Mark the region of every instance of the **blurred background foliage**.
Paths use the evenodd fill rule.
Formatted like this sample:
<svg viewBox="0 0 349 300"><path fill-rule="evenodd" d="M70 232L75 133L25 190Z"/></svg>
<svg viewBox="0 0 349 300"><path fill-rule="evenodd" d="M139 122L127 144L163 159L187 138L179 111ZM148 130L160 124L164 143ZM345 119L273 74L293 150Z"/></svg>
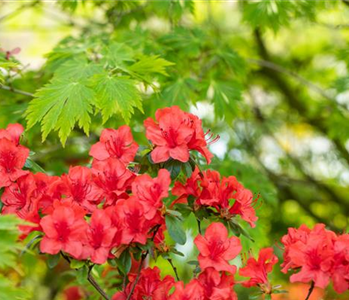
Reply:
<svg viewBox="0 0 349 300"><path fill-rule="evenodd" d="M177 105L200 116L206 129L220 135L220 140L209 148L216 156L210 168L219 170L223 175L234 175L260 198L256 207L259 220L255 229L247 229L256 242L241 237L246 253L250 248L255 255L260 247L273 245L280 256L277 242L290 226L309 225L322 222L339 233L348 229L349 195L349 74L349 2L345 0L312 1L308 0L289 1L277 0L249 1L192 1L188 0L136 1L70 0L53 1L0 1L0 128L17 121L28 128L23 141L33 152L31 158L51 174L63 174L72 164L89 164L88 150L96 142L102 129L106 127L116 128L126 122L130 125L139 144L146 144L142 122L160 107ZM94 299L82 274L75 280L75 275L63 261L52 269L46 268L44 260L26 252L17 264L2 262L6 250L0 249L0 296L6 285L10 296L17 284L18 294L5 299L81 299ZM186 253L186 258L174 257L182 278L189 279L194 268L185 263L196 255L191 237L196 234L193 220L189 218L185 225L188 229L188 244L177 249ZM101 283L111 291L116 279L110 267L100 267L97 275ZM308 288L296 286L289 289L291 294L274 299L304 299ZM323 294L319 290L316 299L348 299L348 295L335 296L329 291ZM287 277L275 271L274 282L287 285ZM157 263L165 274L172 272L167 262L160 259ZM239 299L248 299L246 292L239 290ZM84 288L66 289L78 285Z"/></svg>

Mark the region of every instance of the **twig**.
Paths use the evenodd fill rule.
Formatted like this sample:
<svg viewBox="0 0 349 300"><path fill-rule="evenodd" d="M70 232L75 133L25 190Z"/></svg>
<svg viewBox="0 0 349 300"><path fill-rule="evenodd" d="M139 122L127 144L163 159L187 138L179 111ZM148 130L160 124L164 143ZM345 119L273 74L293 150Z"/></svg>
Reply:
<svg viewBox="0 0 349 300"><path fill-rule="evenodd" d="M173 263L171 258L168 258L167 260L170 264L175 274L177 281L180 281L179 275L178 274L177 269Z"/></svg>
<svg viewBox="0 0 349 300"><path fill-rule="evenodd" d="M109 300L111 299L108 296L95 280L93 276L91 274L92 267L90 267L88 274L88 278L87 278L90 283L98 292L104 299Z"/></svg>
<svg viewBox="0 0 349 300"><path fill-rule="evenodd" d="M40 1L33 1L35 2L25 4L21 6L15 10L5 15L0 17L0 22L4 21L5 20L13 17L21 13L22 11L23 10L28 8L33 7L40 3Z"/></svg>
<svg viewBox="0 0 349 300"><path fill-rule="evenodd" d="M318 93L325 98L329 100L333 101L336 99L334 99L318 86L315 84L309 81L295 72L294 72L274 63L269 61L259 59L247 58L246 60L250 62L273 70L290 76L296 79L313 90Z"/></svg>
<svg viewBox="0 0 349 300"><path fill-rule="evenodd" d="M132 286L131 290L126 299L126 300L130 300L137 284L140 277L140 275L142 268L143 263L145 259L148 254L148 250L143 254L142 255L140 263L137 274L137 276Z"/></svg>
<svg viewBox="0 0 349 300"><path fill-rule="evenodd" d="M308 294L305 300L308 300L310 297L314 289L315 285L314 281L312 281L311 284L311 286L310 286Z"/></svg>
<svg viewBox="0 0 349 300"><path fill-rule="evenodd" d="M6 90L11 92L23 95L30 97L34 97L34 94L24 91L16 89L13 88L8 86L0 85L0 89Z"/></svg>
<svg viewBox="0 0 349 300"><path fill-rule="evenodd" d="M93 265L92 265L89 267L87 279L89 282L97 291L105 300L110 300L110 298L108 296L104 291L99 285L91 274L91 270L92 272ZM70 258L61 251L60 253L65 260L70 264L71 261Z"/></svg>
<svg viewBox="0 0 349 300"><path fill-rule="evenodd" d="M201 228L201 224L200 220L197 219L197 222L199 234L202 234Z"/></svg>

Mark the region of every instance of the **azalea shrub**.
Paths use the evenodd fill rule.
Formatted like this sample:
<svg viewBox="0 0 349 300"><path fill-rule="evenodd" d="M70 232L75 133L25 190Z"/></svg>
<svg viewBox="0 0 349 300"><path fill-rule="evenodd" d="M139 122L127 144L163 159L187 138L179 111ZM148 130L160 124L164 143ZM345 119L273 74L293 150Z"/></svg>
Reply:
<svg viewBox="0 0 349 300"><path fill-rule="evenodd" d="M90 148L91 163L83 166L71 166L68 173L60 176L48 174L30 158L30 150L20 143L24 128L19 124L12 124L0 131L0 178L2 215L14 214L24 221L18 227L22 240L28 241L26 249L47 257L48 265L55 266L59 260L66 260L78 276L86 278L95 289L95 294L105 299L122 300L141 299L168 300L221 300L238 299L234 287L240 285L246 288L257 287L258 292L252 291L250 296L271 299L272 295L286 292L281 286L270 282L268 277L275 265L281 262L282 272L292 274L289 281L309 284L308 300L315 286L324 289L332 282L336 292L341 293L349 289L349 234L337 234L326 229L324 224L318 224L311 230L303 224L299 229L291 228L278 245L283 251L283 259L276 257L272 246L260 250L258 256L242 248L241 237L250 238L242 223L254 229L257 220L256 209L259 198L241 184L235 176L223 177L218 171L207 168L213 155L207 147L220 137L204 129L198 117L174 106L157 110L155 120L150 117L144 121L145 135L149 141L148 145L138 145L134 139L130 127L122 126L117 129L104 129L98 142ZM188 266L193 266L192 279L183 282L172 259L173 255L184 255L176 247L187 243L186 236L182 224L190 214L196 218L198 234L193 241L198 251L197 260L188 262ZM99 265L106 265L105 273L112 272L117 279L109 290L104 290L93 276L93 269ZM174 274L163 276L156 262L159 257L167 260ZM82 293L77 287L72 287L65 293L78 294Z"/></svg>

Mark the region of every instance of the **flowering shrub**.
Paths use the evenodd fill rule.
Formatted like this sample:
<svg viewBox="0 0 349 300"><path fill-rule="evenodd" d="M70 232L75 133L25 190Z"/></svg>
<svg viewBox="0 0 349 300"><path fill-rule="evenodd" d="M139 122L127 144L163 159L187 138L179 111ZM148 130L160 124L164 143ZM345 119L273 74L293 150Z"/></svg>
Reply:
<svg viewBox="0 0 349 300"><path fill-rule="evenodd" d="M148 299L161 300L210 299L219 300L238 299L233 287L238 283L247 288L257 287L267 300L273 293L283 293L279 286L273 286L267 277L278 260L271 248L261 249L258 258L242 256L243 266L237 271L245 280L237 282L234 278L238 268L230 262L244 251L238 236L245 233L239 222L247 222L251 228L255 227L257 219L254 205L258 199L233 176L224 177L214 170L200 170L201 159L195 155L199 152L209 165L212 155L206 146L216 140L209 132L204 132L199 118L176 107L158 109L155 122L151 117L145 120L146 135L151 144L148 148L142 148L135 142L129 126L122 126L118 129L104 129L99 141L91 147L90 154L93 158L91 166L72 166L67 173L59 177L40 172L34 173L30 171L34 163L29 158L30 151L19 143L23 128L20 124L9 125L6 129L0 130L0 187L4 189L1 198L3 214L14 214L28 222L19 227L23 238L35 231L41 253L66 259L73 269L85 270L89 281L106 300L113 293L112 300ZM290 278L291 282L310 283L309 297L314 287L326 288L331 279L337 292L341 293L349 289L349 234L338 235L326 229L323 224L318 224L312 230L303 225L298 229L291 228L281 241L284 246L283 272L296 271ZM193 239L199 253L193 278L187 284L180 280L177 270L170 257L170 253L182 255L172 244L186 244L186 236L181 223L188 214L193 214L197 220L199 234ZM115 287L116 291L104 292L94 279L91 273L93 266L108 263L122 276L123 282ZM169 276L162 277L159 267L150 268L147 261L148 256L154 259L160 256L168 260L173 269L176 278ZM211 222L204 232L200 224L203 219Z"/></svg>

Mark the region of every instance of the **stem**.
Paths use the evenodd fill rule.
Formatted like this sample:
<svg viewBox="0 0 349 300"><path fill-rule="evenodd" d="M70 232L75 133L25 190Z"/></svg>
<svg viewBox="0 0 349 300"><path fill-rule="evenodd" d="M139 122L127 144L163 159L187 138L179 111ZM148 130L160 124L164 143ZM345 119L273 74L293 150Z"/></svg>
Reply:
<svg viewBox="0 0 349 300"><path fill-rule="evenodd" d="M175 274L177 281L180 281L179 275L178 274L177 269L173 263L171 258L168 258L167 260L170 264Z"/></svg>
<svg viewBox="0 0 349 300"><path fill-rule="evenodd" d="M148 251L145 252L147 253L142 254L141 261L138 269L137 276L132 286L131 290L126 299L126 300L130 300L137 284L140 277L140 275L142 268L143 263L145 259L148 254Z"/></svg>
<svg viewBox="0 0 349 300"><path fill-rule="evenodd" d="M92 267L91 267L88 273L88 278L87 278L90 283L98 292L105 300L110 300L108 296L95 280L93 276L91 274Z"/></svg>
<svg viewBox="0 0 349 300"><path fill-rule="evenodd" d="M90 283L97 291L105 300L110 300L110 299L106 293L104 291L99 285L91 274L91 273L93 266L92 264L89 268L88 275L87 279ZM69 257L67 256L61 251L60 253L65 260L70 264L71 261Z"/></svg>
<svg viewBox="0 0 349 300"><path fill-rule="evenodd" d="M13 88L8 86L0 85L0 87L1 89L9 91L15 93L31 97L33 97L35 96L31 93L24 91L16 89Z"/></svg>
<svg viewBox="0 0 349 300"><path fill-rule="evenodd" d="M202 234L201 228L201 224L200 220L197 219L198 228L199 234Z"/></svg>
<svg viewBox="0 0 349 300"><path fill-rule="evenodd" d="M311 284L311 286L310 286L308 294L305 300L308 300L310 297L314 289L315 285L314 281L312 281Z"/></svg>

